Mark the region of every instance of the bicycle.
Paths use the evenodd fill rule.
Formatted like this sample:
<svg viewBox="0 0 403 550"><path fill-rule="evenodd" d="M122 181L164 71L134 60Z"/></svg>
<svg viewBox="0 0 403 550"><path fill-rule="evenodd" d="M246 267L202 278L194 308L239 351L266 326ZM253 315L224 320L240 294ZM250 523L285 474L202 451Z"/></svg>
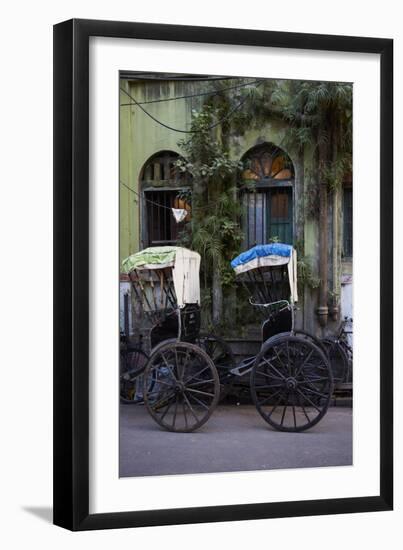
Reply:
<svg viewBox="0 0 403 550"><path fill-rule="evenodd" d="M337 334L333 337L328 337L321 340L326 350L332 367L334 380L335 384L343 384L352 382L353 350L349 342L348 335L353 334L353 330L346 330L347 325L352 324L354 319L345 316L340 326Z"/></svg>
<svg viewBox="0 0 403 550"><path fill-rule="evenodd" d="M139 346L132 345L128 340L124 332L120 332L120 401L125 404L136 404L143 403L143 376L149 357L143 350L140 342ZM154 387L155 380L151 379L149 386L149 391Z"/></svg>

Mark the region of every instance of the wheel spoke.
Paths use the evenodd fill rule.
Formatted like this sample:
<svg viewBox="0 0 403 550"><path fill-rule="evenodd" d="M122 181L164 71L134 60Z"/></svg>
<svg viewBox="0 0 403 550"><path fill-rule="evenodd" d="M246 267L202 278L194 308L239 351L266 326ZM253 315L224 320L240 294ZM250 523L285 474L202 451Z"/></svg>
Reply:
<svg viewBox="0 0 403 550"><path fill-rule="evenodd" d="M283 409L283 411L281 419L280 425L283 426L285 415L286 410L287 408L287 404L286 404Z"/></svg>
<svg viewBox="0 0 403 550"><path fill-rule="evenodd" d="M320 413L321 411L311 399L307 396L298 388L297 389L297 390L304 398L305 399Z"/></svg>
<svg viewBox="0 0 403 550"><path fill-rule="evenodd" d="M171 388L173 387L173 384L159 379L158 378L157 383L160 384L167 386Z"/></svg>
<svg viewBox="0 0 403 550"><path fill-rule="evenodd" d="M267 416L269 418L270 418L276 409L279 405L282 399L284 394L282 393L280 396L280 397L276 403L274 407Z"/></svg>
<svg viewBox="0 0 403 550"><path fill-rule="evenodd" d="M168 389L162 389L164 390L158 389L157 389L148 392L148 395L162 395L166 396L168 391ZM159 382L160 381L156 382L159 383ZM172 386L171 387L172 389Z"/></svg>
<svg viewBox="0 0 403 550"><path fill-rule="evenodd" d="M285 376L275 367L274 366L271 362L264 357L262 357L265 362L266 363L279 375L281 379L286 379L286 376Z"/></svg>
<svg viewBox="0 0 403 550"><path fill-rule="evenodd" d="M161 417L161 421L162 421L168 412L171 407L171 406L173 403L173 401L169 401L168 404L167 408L166 409L162 415Z"/></svg>
<svg viewBox="0 0 403 550"><path fill-rule="evenodd" d="M205 395L210 397L214 397L214 394L206 392L199 390L197 390L193 388L186 387L186 391L193 392L191 393L196 393L201 395Z"/></svg>
<svg viewBox="0 0 403 550"><path fill-rule="evenodd" d="M172 393L168 396L163 396L160 400L155 403L152 404L152 408L155 409L157 409L160 405L161 404L163 406L164 401L168 400L168 401L173 397L175 396L175 393Z"/></svg>
<svg viewBox="0 0 403 550"><path fill-rule="evenodd" d="M297 378L303 368L312 355L314 351L314 349L311 349L307 356L305 358L302 363L299 367L298 370L295 375L295 378Z"/></svg>
<svg viewBox="0 0 403 550"><path fill-rule="evenodd" d="M175 382L177 382L177 377L176 379L175 375L172 370L171 366L167 361L163 352L160 352L160 356L161 356L163 360L166 365L166 366L171 374L171 375Z"/></svg>
<svg viewBox="0 0 403 550"><path fill-rule="evenodd" d="M289 342L287 339L286 343L287 359L287 364L289 376L291 376L291 362L289 348Z"/></svg>
<svg viewBox="0 0 403 550"><path fill-rule="evenodd" d="M275 353L277 358L281 364L284 369L284 370L288 370L288 369L284 364L280 357L276 348L276 346L273 346L273 349Z"/></svg>
<svg viewBox="0 0 403 550"><path fill-rule="evenodd" d="M175 407L173 416L172 427L175 428L176 420L177 416L178 402L178 395L176 395Z"/></svg>
<svg viewBox="0 0 403 550"><path fill-rule="evenodd" d="M176 366L177 380L182 380L182 365L181 365L179 360L177 347L174 348L174 353Z"/></svg>
<svg viewBox="0 0 403 550"><path fill-rule="evenodd" d="M193 375L189 378L188 379L183 381L183 382L185 385L189 383L188 382L195 378L206 370L210 368L209 366L205 366L197 373Z"/></svg>
<svg viewBox="0 0 403 550"><path fill-rule="evenodd" d="M310 382L313 383L324 381L329 381L329 377L314 377L310 376L309 379ZM304 379L305 380L306 380L305 376Z"/></svg>
<svg viewBox="0 0 403 550"><path fill-rule="evenodd" d="M208 405L193 395L189 395L189 398L191 398L197 402L197 403L203 407L208 410L209 409ZM185 391L186 393L186 390Z"/></svg>
<svg viewBox="0 0 403 550"><path fill-rule="evenodd" d="M299 384L302 385L304 390L309 392L313 394L326 399L329 396L327 395L312 389L303 384Z"/></svg>
<svg viewBox="0 0 403 550"><path fill-rule="evenodd" d="M263 399L263 401L259 401L259 405L261 406L265 404L265 403L271 399L272 399L278 395L279 393L283 394L282 388L276 392L270 395Z"/></svg>
<svg viewBox="0 0 403 550"><path fill-rule="evenodd" d="M205 384L210 382L214 382L214 379L209 379L205 380L201 380L193 383L189 385L186 385L185 388L189 387L193 388L194 386L199 385Z"/></svg>
<svg viewBox="0 0 403 550"><path fill-rule="evenodd" d="M190 353L190 351L191 350L187 349L184 361L184 367L186 367ZM185 370L185 368L183 368L182 377L181 376L181 381L183 381Z"/></svg>
<svg viewBox="0 0 403 550"><path fill-rule="evenodd" d="M278 380L285 380L286 377L282 376L276 376L270 373L271 374L263 372L259 372L258 375L260 376L264 376L268 378L273 379L271 378Z"/></svg>
<svg viewBox="0 0 403 550"><path fill-rule="evenodd" d="M293 418L294 421L294 425L295 429L297 427L296 416L295 406L296 405L292 404Z"/></svg>
<svg viewBox="0 0 403 550"><path fill-rule="evenodd" d="M301 397L299 394L298 398L299 398L300 405L302 408L304 414L308 421L309 424L311 422L311 420L306 410L302 401L301 402Z"/></svg>
<svg viewBox="0 0 403 550"><path fill-rule="evenodd" d="M186 411L185 407L185 403L183 399L182 400L182 405L184 417L185 423L185 429L188 429L188 423Z"/></svg>
<svg viewBox="0 0 403 550"><path fill-rule="evenodd" d="M196 420L196 422L199 422L199 419L194 411L194 410L190 403L188 398L187 397L185 393L183 393L183 396L186 401L187 404L191 412Z"/></svg>
<svg viewBox="0 0 403 550"><path fill-rule="evenodd" d="M278 383L274 384L267 384L256 386L256 389L260 389L258 390L265 388L269 388L284 387L284 383Z"/></svg>

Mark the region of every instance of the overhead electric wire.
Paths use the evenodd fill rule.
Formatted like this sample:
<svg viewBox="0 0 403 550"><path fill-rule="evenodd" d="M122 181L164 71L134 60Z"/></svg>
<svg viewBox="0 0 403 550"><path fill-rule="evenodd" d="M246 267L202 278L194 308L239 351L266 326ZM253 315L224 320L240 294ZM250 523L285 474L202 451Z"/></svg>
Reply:
<svg viewBox="0 0 403 550"><path fill-rule="evenodd" d="M259 83L263 80L260 79L259 80L255 80L245 83L224 88L220 90L214 90L192 94L180 96L176 96L171 98L158 99L152 100L147 101L137 102L138 105L142 105L156 103L164 102L173 101L181 99L185 99L210 95L218 95L219 93L248 86L252 84ZM123 103L119 106L127 106L136 105L136 103Z"/></svg>
<svg viewBox="0 0 403 550"><path fill-rule="evenodd" d="M133 189L125 183L124 182L120 180L120 184L122 185L137 196L141 202L143 200L157 207L166 209L172 211L173 207L169 207L165 205L156 202L141 196L137 191ZM192 210L199 210L210 209L212 205L205 205L203 206L195 207L193 208L192 206Z"/></svg>
<svg viewBox="0 0 403 550"><path fill-rule="evenodd" d="M181 133L192 134L201 133L197 130L188 130L178 129L170 126L160 121L150 113L140 104L125 90L122 88L120 88L134 103L137 106L150 118L155 122L169 130ZM249 96L247 96L242 100L223 117L205 130L208 131L218 126L227 119L235 112L245 103ZM258 87L264 80L260 80L256 87Z"/></svg>
<svg viewBox="0 0 403 550"><path fill-rule="evenodd" d="M168 210L172 210L172 207L168 207L164 205L157 203L149 199L141 197L141 195L136 191L122 181L120 180L121 185L122 185L139 197L140 200L144 200L149 203L160 208L164 208Z"/></svg>

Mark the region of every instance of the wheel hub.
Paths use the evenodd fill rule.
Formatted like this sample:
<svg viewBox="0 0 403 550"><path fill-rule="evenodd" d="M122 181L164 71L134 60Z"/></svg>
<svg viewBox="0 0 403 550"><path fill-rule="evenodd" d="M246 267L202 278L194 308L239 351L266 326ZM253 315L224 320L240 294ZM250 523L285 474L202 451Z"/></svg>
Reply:
<svg viewBox="0 0 403 550"><path fill-rule="evenodd" d="M285 383L287 388L290 390L295 390L297 386L297 382L295 378L291 377L287 378Z"/></svg>

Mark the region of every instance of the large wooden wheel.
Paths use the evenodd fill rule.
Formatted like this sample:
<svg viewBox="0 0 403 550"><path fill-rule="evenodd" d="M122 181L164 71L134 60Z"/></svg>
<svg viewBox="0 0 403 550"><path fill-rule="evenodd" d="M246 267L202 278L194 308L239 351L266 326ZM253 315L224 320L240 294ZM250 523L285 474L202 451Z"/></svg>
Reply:
<svg viewBox="0 0 403 550"><path fill-rule="evenodd" d="M144 402L152 418L164 429L175 432L191 432L201 427L208 419L214 410L219 400L220 388L218 373L210 357L199 347L190 343L174 341L168 341L157 346L153 351L148 362L144 375L144 380L152 379L156 382L151 390L144 385Z"/></svg>
<svg viewBox="0 0 403 550"><path fill-rule="evenodd" d="M283 335L271 339L263 346L255 361L251 374L251 392L253 400L258 411L267 423L276 429L281 431L296 432L303 431L312 427L322 419L328 408L333 390L333 378L328 358L319 347L309 340L289 335Z"/></svg>
<svg viewBox="0 0 403 550"><path fill-rule="evenodd" d="M327 354L326 349L326 348L323 343L322 340L313 335L309 332L302 330L294 330L293 333L294 336L307 340L308 340L314 344L322 350L325 354L325 355Z"/></svg>

